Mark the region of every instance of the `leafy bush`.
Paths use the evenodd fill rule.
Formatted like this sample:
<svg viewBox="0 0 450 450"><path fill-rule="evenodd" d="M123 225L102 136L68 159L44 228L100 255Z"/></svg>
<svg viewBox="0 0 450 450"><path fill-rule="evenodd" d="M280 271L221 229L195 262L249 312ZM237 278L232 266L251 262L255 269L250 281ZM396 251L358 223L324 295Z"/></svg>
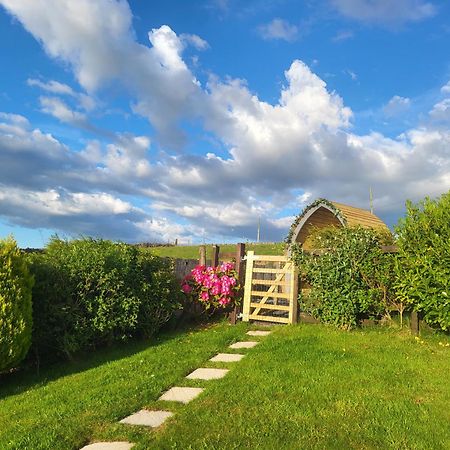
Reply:
<svg viewBox="0 0 450 450"><path fill-rule="evenodd" d="M67 242L54 237L48 245L44 254L31 255L31 268L37 280L33 291L34 311L34 323L33 346L36 354L62 353L70 357L73 352L106 344L138 334L151 335L167 320L177 303L170 298L171 292L176 293L170 264L159 258L141 252L135 247L124 244L101 240L83 239Z"/></svg>
<svg viewBox="0 0 450 450"><path fill-rule="evenodd" d="M357 325L362 318L378 318L389 313L389 307L392 300L392 280L391 275L395 259L394 255L383 253L380 248L381 244L392 243L392 235L385 233L381 233L372 229L358 227L332 228L317 229L311 237L314 246L323 251L320 256L309 254L297 245L293 245L292 250L293 258L302 275L311 288L309 295L300 299L302 309L325 323L330 323L343 328L349 328Z"/></svg>
<svg viewBox="0 0 450 450"><path fill-rule="evenodd" d="M21 254L16 243L12 238L0 241L0 372L15 367L26 355L31 344L32 314L31 292L33 284L33 277L29 272L25 256Z"/></svg>
<svg viewBox="0 0 450 450"><path fill-rule="evenodd" d="M206 309L213 308L224 308L235 305L236 300L236 296L240 289L234 263L226 262L216 267L208 267L201 265L196 266L185 278L182 285L183 292L195 301L200 302Z"/></svg>
<svg viewBox="0 0 450 450"><path fill-rule="evenodd" d="M143 283L141 284L140 305L138 316L137 330L144 336L150 336L159 329L162 324L169 320L174 310L180 307L181 301L181 294L179 288L179 281L175 278L173 262L170 258L163 258L154 255L144 250L139 250L138 262L143 278Z"/></svg>
<svg viewBox="0 0 450 450"><path fill-rule="evenodd" d="M417 204L407 202L407 213L405 218L401 219L397 228L399 252L399 263L396 269L397 280L396 285L397 295L412 306L417 311L422 313L425 320L430 325L439 327L444 330L450 330L450 191L435 200L427 198Z"/></svg>

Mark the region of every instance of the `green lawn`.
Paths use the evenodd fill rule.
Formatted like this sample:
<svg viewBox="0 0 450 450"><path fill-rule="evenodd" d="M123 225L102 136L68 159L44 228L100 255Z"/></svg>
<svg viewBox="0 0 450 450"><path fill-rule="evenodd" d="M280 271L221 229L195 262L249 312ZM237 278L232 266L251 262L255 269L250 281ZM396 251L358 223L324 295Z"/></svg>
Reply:
<svg viewBox="0 0 450 450"><path fill-rule="evenodd" d="M152 247L147 250L158 256L178 258L197 259L199 258L199 245L195 246L182 246L160 247ZM256 254L273 255L284 255L285 245L284 243L250 243L246 245L246 250L253 250ZM236 252L236 244L222 244L220 247L220 253L227 253ZM211 258L212 245L207 245L207 259Z"/></svg>
<svg viewBox="0 0 450 450"><path fill-rule="evenodd" d="M318 325L279 326L254 349L246 350L247 355L241 362L224 364L206 362L216 352L226 350L229 343L243 338L249 326L241 323L235 327L222 323L206 329L168 334L151 343L135 343L90 355L79 362L55 366L38 376L31 374L0 380L0 448L53 449L78 448L90 441L108 439L127 440L137 443L136 449L154 448L195 449L245 448L328 449L350 448L359 449L450 449L450 355L449 336L432 336L416 339L405 332L378 329L344 332ZM117 420L143 407L154 408L158 406L170 409L176 413L158 431L118 424ZM187 405L156 402L160 394L173 385L206 386L201 396ZM183 376L200 366L228 367L232 370L221 380L197 382L185 380Z"/></svg>

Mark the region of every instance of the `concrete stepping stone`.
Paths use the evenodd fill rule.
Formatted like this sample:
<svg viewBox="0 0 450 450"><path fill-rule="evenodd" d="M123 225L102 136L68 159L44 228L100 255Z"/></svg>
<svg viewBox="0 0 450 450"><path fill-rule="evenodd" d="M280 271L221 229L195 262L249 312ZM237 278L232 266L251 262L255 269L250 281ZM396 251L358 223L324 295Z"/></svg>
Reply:
<svg viewBox="0 0 450 450"><path fill-rule="evenodd" d="M272 333L270 332L272 331L253 330L255 331L248 331L246 334L250 336L266 336Z"/></svg>
<svg viewBox="0 0 450 450"><path fill-rule="evenodd" d="M186 404L198 396L203 390L203 388L187 387L172 387L159 398L159 400L180 402Z"/></svg>
<svg viewBox="0 0 450 450"><path fill-rule="evenodd" d="M197 379L206 380L219 379L223 377L227 374L229 370L227 369L204 368L200 368L195 370L186 377L186 378L191 379Z"/></svg>
<svg viewBox="0 0 450 450"><path fill-rule="evenodd" d="M132 448L135 444L123 441L117 441L115 442L101 442L90 444L85 446L80 450L128 450Z"/></svg>
<svg viewBox="0 0 450 450"><path fill-rule="evenodd" d="M208 361L217 362L236 362L241 360L245 355L241 354L225 353L220 353L215 356Z"/></svg>
<svg viewBox="0 0 450 450"><path fill-rule="evenodd" d="M167 419L174 414L169 411L164 411L160 410L152 411L143 409L121 420L120 423L133 425L137 425L146 426L154 428L158 427L164 423L166 419Z"/></svg>
<svg viewBox="0 0 450 450"><path fill-rule="evenodd" d="M245 341L241 342L237 342L229 346L229 348L236 349L248 348L252 348L258 344L258 342L254 341Z"/></svg>

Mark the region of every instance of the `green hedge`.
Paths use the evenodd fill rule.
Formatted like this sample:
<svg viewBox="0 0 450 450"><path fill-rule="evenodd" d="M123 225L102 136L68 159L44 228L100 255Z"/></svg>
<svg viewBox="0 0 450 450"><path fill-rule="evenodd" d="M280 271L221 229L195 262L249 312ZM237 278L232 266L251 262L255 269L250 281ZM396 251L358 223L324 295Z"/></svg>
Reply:
<svg viewBox="0 0 450 450"><path fill-rule="evenodd" d="M396 283L397 295L413 308L422 314L426 322L432 326L446 330L450 330L450 191L435 200L427 198L417 204L407 202L407 213L405 218L400 221L396 229L398 235L399 257L399 262L396 272Z"/></svg>
<svg viewBox="0 0 450 450"><path fill-rule="evenodd" d="M36 281L33 291L34 317L33 340L33 350L38 356L51 357L63 355L70 357L74 352L93 348L138 335L150 336L156 332L178 306L178 294L179 288L174 278L171 262L141 251L135 247L124 244L104 240L82 239L67 241L53 238L42 254L30 255L31 269Z"/></svg>
<svg viewBox="0 0 450 450"><path fill-rule="evenodd" d="M314 246L318 249L324 249L322 256L315 256L303 251L299 246L295 245L291 248L293 258L301 273L304 281L310 285L311 289L308 296L300 297L301 309L325 323L329 323L347 329L356 326L364 318L374 318L378 319L389 314L389 310L393 301L392 294L392 273L395 259L393 255L382 253L379 245L392 243L392 235L384 233L381 234L374 230L360 227L333 228L317 229L312 236Z"/></svg>
<svg viewBox="0 0 450 450"><path fill-rule="evenodd" d="M25 257L20 251L16 243L12 238L0 241L0 372L13 368L26 356L31 343L32 315L31 291L33 284L33 277L29 272Z"/></svg>

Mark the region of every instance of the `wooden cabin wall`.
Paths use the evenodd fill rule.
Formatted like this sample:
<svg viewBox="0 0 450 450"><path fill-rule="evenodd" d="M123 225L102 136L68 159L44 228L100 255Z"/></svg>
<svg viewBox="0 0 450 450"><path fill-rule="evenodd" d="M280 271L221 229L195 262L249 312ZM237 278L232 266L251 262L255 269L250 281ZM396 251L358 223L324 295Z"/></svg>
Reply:
<svg viewBox="0 0 450 450"><path fill-rule="evenodd" d="M335 215L327 209L323 207L321 207L313 213L308 219L300 231L297 237L296 241L302 244L304 249L309 249L314 248L308 238L313 228L323 228L333 226L340 227L342 226L341 222L337 219Z"/></svg>

